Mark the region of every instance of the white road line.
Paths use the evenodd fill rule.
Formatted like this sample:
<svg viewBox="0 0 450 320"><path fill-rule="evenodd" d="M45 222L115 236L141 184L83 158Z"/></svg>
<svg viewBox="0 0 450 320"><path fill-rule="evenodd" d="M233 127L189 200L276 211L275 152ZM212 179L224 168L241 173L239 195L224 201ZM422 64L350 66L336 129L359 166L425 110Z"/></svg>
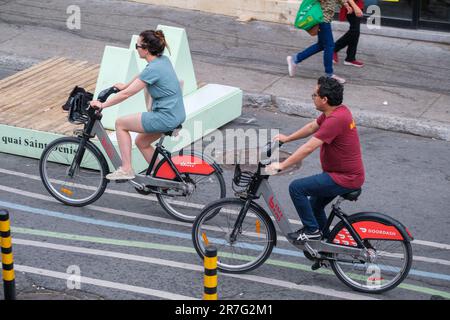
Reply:
<svg viewBox="0 0 450 320"><path fill-rule="evenodd" d="M138 194L131 193L114 190L106 189L105 192L107 193L136 198L154 201L157 201L156 197L152 196L145 196ZM450 244L445 244L422 240L415 239L412 243L419 245L437 248L439 249L450 250ZM40 176L23 173L6 169L0 168L0 173L2 173L17 176L34 180L41 180ZM174 201L173 204L184 205L188 207L197 208L201 208L204 206L197 204L193 204L185 202L178 201ZM302 224L297 220L289 219L289 222L296 225Z"/></svg>
<svg viewBox="0 0 450 320"><path fill-rule="evenodd" d="M412 243L421 245L426 246L432 247L440 249L450 250L450 245L446 244L439 243L427 241L421 240L414 240Z"/></svg>
<svg viewBox="0 0 450 320"><path fill-rule="evenodd" d="M122 191L110 189L106 188L105 193L110 194L128 197L140 199L153 201L154 202L158 202L157 198L153 195L141 195L137 193L133 193ZM9 170L0 168L0 173L4 173L34 180L41 181L40 176L28 174L23 173ZM176 205L184 206L190 208L199 209L203 209L204 205L194 203L190 203L177 200L168 200L169 203ZM93 190L96 188L84 185L75 184L72 186L84 189ZM289 219L290 223L298 225L302 225L299 220ZM64 181L52 179L52 182L60 184L64 184ZM224 210L226 212L231 213L238 214L238 211ZM249 215L254 217L253 213Z"/></svg>
<svg viewBox="0 0 450 320"><path fill-rule="evenodd" d="M136 198L142 199L149 200L156 202L158 201L156 197L152 195L146 196L135 193L126 192L110 189L106 189L105 192L106 193ZM29 179L41 181L40 176L28 174L23 173L9 170L0 168L0 173L3 173L18 176ZM179 205L195 208L202 209L203 205L173 200L167 202ZM95 190L95 187L79 184L73 184L70 186L77 188L88 190ZM66 184L67 182L61 180L51 179L51 182L58 184Z"/></svg>
<svg viewBox="0 0 450 320"><path fill-rule="evenodd" d="M178 221L171 219L163 218L145 214L136 213L109 208L92 205L89 205L84 208L90 209L96 211L107 213L115 215L128 217L145 220L174 225L183 226L191 228L193 224ZM47 196L1 185L0 186L0 190L7 192L13 193L32 198L56 203L60 203L57 200L50 196ZM422 262L439 264L444 265L450 266L450 261L441 259L418 256L414 255L412 260ZM219 227L207 226L204 229L216 231L222 231ZM286 238L282 237L278 237L277 241L288 242ZM258 237L259 235L255 233L248 233L249 237L250 236ZM387 256L397 256L383 252L382 255Z"/></svg>
<svg viewBox="0 0 450 320"><path fill-rule="evenodd" d="M203 266L162 259L127 254L116 252L63 245L45 242L42 242L13 238L13 245L23 245L77 253L114 258L141 262L169 267L173 267L191 271L204 272ZM248 275L238 275L221 273L219 277L228 277L251 281L295 290L308 292L337 298L351 300L380 300L367 296L340 291L332 289L324 288L318 286L298 285L297 284L270 278ZM64 275L63 279L67 279L71 274L59 274ZM84 276L82 282L87 283ZM116 283L109 283L110 285Z"/></svg>
<svg viewBox="0 0 450 320"><path fill-rule="evenodd" d="M164 223L169 223L175 225L179 225L188 227L192 227L192 224L165 218L158 217L146 214L134 213L129 211L125 211L109 208L102 207L94 205L90 205L83 207L85 208L106 213L134 218ZM46 201L56 203L61 203L52 197L32 192L25 191L18 189L0 185L0 190L7 192L13 193L32 198Z"/></svg>
<svg viewBox="0 0 450 320"><path fill-rule="evenodd" d="M81 276L81 284L89 284L97 286L125 291L147 295L170 300L198 300L198 299L191 297L158 290L151 289L143 287L134 286L125 284ZM50 270L21 265L15 265L16 272L21 272L34 274L44 276L65 280L67 281L72 274L63 273Z"/></svg>

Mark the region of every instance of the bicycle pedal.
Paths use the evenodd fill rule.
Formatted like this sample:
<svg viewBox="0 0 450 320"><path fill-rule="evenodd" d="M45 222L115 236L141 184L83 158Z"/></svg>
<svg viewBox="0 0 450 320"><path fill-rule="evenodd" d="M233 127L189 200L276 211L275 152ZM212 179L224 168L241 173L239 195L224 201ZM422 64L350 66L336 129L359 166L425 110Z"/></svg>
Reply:
<svg viewBox="0 0 450 320"><path fill-rule="evenodd" d="M322 265L321 265L320 261L316 261L311 267L311 270L314 271L319 269L319 267L320 269Z"/></svg>
<svg viewBox="0 0 450 320"><path fill-rule="evenodd" d="M129 181L130 180L113 180L117 183L125 183Z"/></svg>
<svg viewBox="0 0 450 320"><path fill-rule="evenodd" d="M317 259L311 267L311 268L313 271L317 270L322 267L328 268L328 265L322 261L318 260Z"/></svg>

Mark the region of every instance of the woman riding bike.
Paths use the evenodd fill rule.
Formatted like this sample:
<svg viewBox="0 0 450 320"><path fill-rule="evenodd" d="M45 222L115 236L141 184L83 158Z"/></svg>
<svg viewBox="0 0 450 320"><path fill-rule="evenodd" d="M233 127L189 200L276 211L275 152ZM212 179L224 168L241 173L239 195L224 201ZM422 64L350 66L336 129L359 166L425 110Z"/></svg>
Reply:
<svg viewBox="0 0 450 320"><path fill-rule="evenodd" d="M167 45L163 32L159 30L148 30L140 33L139 37L135 46L140 58L145 59L148 63L145 69L131 81L127 84L119 83L113 86L121 91L106 102L94 101L90 103L92 107L103 109L118 104L139 92L145 88L146 103L148 112L137 113L118 118L115 123L117 139L122 159L122 166L105 177L110 180L128 180L136 177L132 168L131 155L132 145L130 131L139 133L135 141L135 143L149 164L155 149L150 145L159 138L165 132L173 130L185 121L186 117L181 86L170 60L163 53Z"/></svg>

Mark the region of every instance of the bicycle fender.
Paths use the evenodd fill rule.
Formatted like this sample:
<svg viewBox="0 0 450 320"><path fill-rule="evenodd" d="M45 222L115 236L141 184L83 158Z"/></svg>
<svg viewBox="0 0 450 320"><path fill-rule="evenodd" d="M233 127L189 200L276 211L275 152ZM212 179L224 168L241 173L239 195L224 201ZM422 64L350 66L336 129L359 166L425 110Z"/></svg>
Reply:
<svg viewBox="0 0 450 320"><path fill-rule="evenodd" d="M215 164L215 163L210 164L210 163L194 154L190 154L188 155L181 155L173 156L171 159L177 169L181 173L188 173L207 176L213 174L217 170ZM173 179L177 176L174 171L166 160L158 169L156 173L156 178L169 179Z"/></svg>
<svg viewBox="0 0 450 320"><path fill-rule="evenodd" d="M217 162L210 156L201 152L193 150L189 151L188 155L192 155L202 159L214 167L217 172L222 173L223 173L223 170ZM184 150L180 150L179 155L180 156L184 155Z"/></svg>
<svg viewBox="0 0 450 320"><path fill-rule="evenodd" d="M349 216L347 218L361 239L380 239L404 241L413 241L414 239L408 229L402 224L400 222L389 216L378 212L360 212ZM341 238L343 235L338 234Z"/></svg>

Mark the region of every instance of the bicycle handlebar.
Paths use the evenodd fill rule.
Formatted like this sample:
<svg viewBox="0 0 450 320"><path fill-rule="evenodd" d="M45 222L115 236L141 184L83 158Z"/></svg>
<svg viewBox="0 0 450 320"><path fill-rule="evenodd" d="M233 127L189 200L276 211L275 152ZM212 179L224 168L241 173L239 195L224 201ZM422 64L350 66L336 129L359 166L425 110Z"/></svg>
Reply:
<svg viewBox="0 0 450 320"><path fill-rule="evenodd" d="M265 166L270 164L270 159L274 152L284 144L284 143L278 140L278 141L269 142L264 146L262 151L260 155L261 163L261 164Z"/></svg>
<svg viewBox="0 0 450 320"><path fill-rule="evenodd" d="M96 99L102 103L106 101L111 94L114 94L119 92L120 90L117 88L113 86L114 87L110 87L101 91ZM96 113L101 113L102 110L94 107L92 107L95 111L96 109ZM88 110L91 108L90 101L86 110Z"/></svg>
<svg viewBox="0 0 450 320"><path fill-rule="evenodd" d="M112 87L105 89L99 93L97 100L103 103L104 102L107 100L110 95L114 93L114 94L119 92L121 90L119 90L115 87Z"/></svg>
<svg viewBox="0 0 450 320"><path fill-rule="evenodd" d="M275 150L281 147L284 143L278 140L279 141L268 142L265 147L266 149L266 154L268 158L270 158ZM276 143L277 142L279 143Z"/></svg>

